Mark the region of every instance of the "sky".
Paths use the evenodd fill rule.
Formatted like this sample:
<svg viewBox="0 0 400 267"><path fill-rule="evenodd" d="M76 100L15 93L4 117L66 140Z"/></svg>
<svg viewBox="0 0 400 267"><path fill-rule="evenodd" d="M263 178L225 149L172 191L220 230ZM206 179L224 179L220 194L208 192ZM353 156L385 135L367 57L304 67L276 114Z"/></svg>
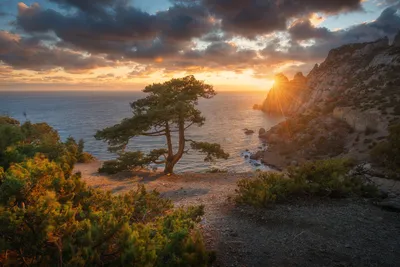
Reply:
<svg viewBox="0 0 400 267"><path fill-rule="evenodd" d="M0 0L0 90L141 90L145 85L190 75L214 85L219 91L258 90L265 91L271 87L275 73L283 73L290 77L300 71L306 75L316 63L321 63L332 49L349 43L370 42L387 36L391 41L400 29L400 0L179 0Z"/></svg>

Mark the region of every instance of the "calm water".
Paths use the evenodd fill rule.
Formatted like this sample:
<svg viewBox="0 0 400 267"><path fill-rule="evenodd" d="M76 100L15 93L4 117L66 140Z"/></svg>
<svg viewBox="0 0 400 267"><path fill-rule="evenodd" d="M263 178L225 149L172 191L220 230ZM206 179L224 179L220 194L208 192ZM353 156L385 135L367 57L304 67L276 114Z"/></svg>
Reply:
<svg viewBox="0 0 400 267"><path fill-rule="evenodd" d="M77 139L84 138L86 150L101 160L116 158L114 154L107 152L107 145L101 141L95 140L93 136L97 130L116 124L122 119L131 115L129 103L143 96L142 92L0 92L0 114L6 114L25 122L24 112L26 112L28 120L35 122L46 122L58 130L63 139L71 136ZM194 127L189 130L188 137L194 140L220 143L227 152L231 155L230 159L213 164L203 162L204 157L193 152L184 156L176 168L177 172L190 171L203 171L212 166L225 169L234 172L250 171L256 168L242 157L241 153L248 149L252 151L257 149L261 143L256 134L251 136L246 136L243 131L244 128L253 129L256 133L262 127L268 129L279 122L282 118L270 117L259 111L252 110L252 106L256 103L260 103L264 98L266 94L256 93L242 93L219 93L214 99L201 101L199 107L207 120L204 126L200 128ZM166 147L165 141L161 138L139 137L131 141L129 149L148 151L154 148Z"/></svg>

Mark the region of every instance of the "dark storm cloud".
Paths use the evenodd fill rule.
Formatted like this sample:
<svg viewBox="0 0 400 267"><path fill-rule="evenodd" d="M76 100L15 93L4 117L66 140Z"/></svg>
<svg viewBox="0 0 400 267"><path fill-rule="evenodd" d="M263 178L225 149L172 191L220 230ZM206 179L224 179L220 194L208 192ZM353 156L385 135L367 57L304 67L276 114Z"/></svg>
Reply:
<svg viewBox="0 0 400 267"><path fill-rule="evenodd" d="M82 54L68 50L65 50L57 48L50 48L44 45L38 40L34 38L22 38L17 35L9 33L5 31L0 31L0 61L17 69L45 70L49 70L60 67L63 67L66 72L76 73L85 72L98 67L106 66L108 63L102 58L95 56L83 56Z"/></svg>
<svg viewBox="0 0 400 267"><path fill-rule="evenodd" d="M263 1L259 0L202 0L203 4L218 18L222 19L222 26L224 30L248 37L253 37L260 34L264 34L279 30L285 30L288 19L295 17L307 15L313 12L322 12L331 14L360 9L362 0L327 0L323 1L319 0L277 0L267 0Z"/></svg>
<svg viewBox="0 0 400 267"><path fill-rule="evenodd" d="M332 36L332 33L326 28L325 27L319 28L314 27L309 19L300 19L302 20L297 20L288 30L293 40L298 40L319 39L327 39Z"/></svg>
<svg viewBox="0 0 400 267"><path fill-rule="evenodd" d="M152 15L130 6L120 6L108 11L101 16L92 16L90 12L79 12L68 15L49 9L45 10L38 5L33 5L29 7L20 4L17 22L22 29L30 33L53 31L66 45L72 45L90 52L105 53L114 59L129 58L151 58L170 55L176 53L193 38L202 36L212 29L212 24L208 19L208 13L203 7L196 5L173 6L168 10Z"/></svg>

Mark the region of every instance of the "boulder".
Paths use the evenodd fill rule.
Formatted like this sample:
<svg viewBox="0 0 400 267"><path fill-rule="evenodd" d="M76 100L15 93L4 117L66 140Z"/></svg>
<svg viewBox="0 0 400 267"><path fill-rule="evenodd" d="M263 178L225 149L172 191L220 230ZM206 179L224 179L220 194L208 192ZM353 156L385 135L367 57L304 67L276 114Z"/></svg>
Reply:
<svg viewBox="0 0 400 267"><path fill-rule="evenodd" d="M266 130L264 128L260 128L259 132L259 136L262 136L266 134Z"/></svg>

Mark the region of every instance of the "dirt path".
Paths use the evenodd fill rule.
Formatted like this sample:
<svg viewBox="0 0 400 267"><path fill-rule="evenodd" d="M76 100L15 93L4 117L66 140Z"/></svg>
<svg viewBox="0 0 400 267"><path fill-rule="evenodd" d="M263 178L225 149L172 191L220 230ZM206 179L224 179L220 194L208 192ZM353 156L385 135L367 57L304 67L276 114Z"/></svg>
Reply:
<svg viewBox="0 0 400 267"><path fill-rule="evenodd" d="M161 176L154 174L142 173L138 178L130 175L121 175L113 177L102 176L95 173L98 167L97 163L76 166L81 171L84 179L89 185L118 193L125 192L135 187L138 182L145 184L148 189L156 189L165 197L171 198L177 206L197 205L204 204L206 213L202 225L208 248L216 250L218 259L214 266L379 266L400 266L400 213L385 211L363 200L346 200L315 203L297 203L297 205L280 205L273 209L265 210L257 210L247 207L237 207L227 198L235 192L236 181L242 178L251 178L252 174L201 174L189 173L177 176Z"/></svg>

